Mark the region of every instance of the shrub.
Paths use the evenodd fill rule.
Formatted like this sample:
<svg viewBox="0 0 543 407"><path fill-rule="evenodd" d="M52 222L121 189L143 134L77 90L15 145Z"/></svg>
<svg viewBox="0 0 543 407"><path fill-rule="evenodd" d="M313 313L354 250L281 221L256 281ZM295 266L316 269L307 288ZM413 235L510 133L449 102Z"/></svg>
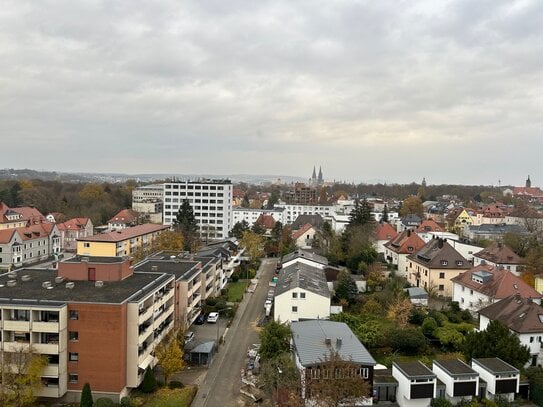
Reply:
<svg viewBox="0 0 543 407"><path fill-rule="evenodd" d="M213 297L209 297L211 298L207 298L205 302L207 303L205 304L211 307L214 307L216 305L217 301L217 299Z"/></svg>
<svg viewBox="0 0 543 407"><path fill-rule="evenodd" d="M115 407L116 405L112 400L106 397L102 397L104 398L100 398L95 401L93 407Z"/></svg>
<svg viewBox="0 0 543 407"><path fill-rule="evenodd" d="M120 401L120 407L133 407L133 404L129 397L122 397Z"/></svg>
<svg viewBox="0 0 543 407"><path fill-rule="evenodd" d="M437 323L439 326L443 326L448 320L447 316L443 313L438 311L432 310L428 313L428 316L433 318Z"/></svg>
<svg viewBox="0 0 543 407"><path fill-rule="evenodd" d="M155 391L157 387L157 382L153 372L150 367L147 367L146 372L145 370L144 378L141 385L141 390L145 393L151 393Z"/></svg>
<svg viewBox="0 0 543 407"><path fill-rule="evenodd" d="M82 390L81 398L80 403L80 407L93 407L93 399L91 391L90 384L89 383L85 383Z"/></svg>
<svg viewBox="0 0 543 407"><path fill-rule="evenodd" d="M427 336L433 336L434 332L438 327L438 325L435 319L431 317L428 317L424 319L424 320L421 327L423 334Z"/></svg>
<svg viewBox="0 0 543 407"><path fill-rule="evenodd" d="M435 398L431 400L430 406L433 407L452 407L452 403L444 398Z"/></svg>
<svg viewBox="0 0 543 407"><path fill-rule="evenodd" d="M179 388L183 388L184 386L184 384L182 382L178 381L171 381L168 383L168 387L171 389Z"/></svg>
<svg viewBox="0 0 543 407"><path fill-rule="evenodd" d="M391 347L396 350L412 355L419 353L426 345L426 338L420 330L416 328L406 328L402 329L394 328L387 332L388 341Z"/></svg>
<svg viewBox="0 0 543 407"><path fill-rule="evenodd" d="M236 272L231 275L231 281L235 283L236 281L237 283L240 278L239 274L240 273Z"/></svg>
<svg viewBox="0 0 543 407"><path fill-rule="evenodd" d="M416 307L413 307L410 313L409 318L409 323L416 325L421 325L424 321L427 315L427 313L421 309Z"/></svg>

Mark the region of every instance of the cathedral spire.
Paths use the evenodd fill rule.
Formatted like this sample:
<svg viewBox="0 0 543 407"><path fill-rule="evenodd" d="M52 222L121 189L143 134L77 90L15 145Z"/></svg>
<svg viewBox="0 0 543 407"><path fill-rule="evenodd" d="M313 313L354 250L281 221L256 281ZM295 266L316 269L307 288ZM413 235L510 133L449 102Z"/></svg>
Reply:
<svg viewBox="0 0 543 407"><path fill-rule="evenodd" d="M532 187L531 186L531 182L530 177L528 174L528 178L527 178L525 187L528 188Z"/></svg>
<svg viewBox="0 0 543 407"><path fill-rule="evenodd" d="M317 180L319 184L322 184L323 182L323 178L322 169L323 168L319 167L318 180Z"/></svg>
<svg viewBox="0 0 543 407"><path fill-rule="evenodd" d="M316 170L314 165L312 176L311 179L313 181L315 181L317 177L316 176Z"/></svg>

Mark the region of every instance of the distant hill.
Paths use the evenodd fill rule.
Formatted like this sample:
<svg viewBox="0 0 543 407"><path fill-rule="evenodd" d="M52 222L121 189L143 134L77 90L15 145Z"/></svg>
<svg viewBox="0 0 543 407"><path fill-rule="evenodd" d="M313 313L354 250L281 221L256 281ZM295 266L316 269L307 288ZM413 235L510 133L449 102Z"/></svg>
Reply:
<svg viewBox="0 0 543 407"><path fill-rule="evenodd" d="M115 183L124 182L130 179L134 179L140 182L150 182L174 178L182 180L187 179L229 179L235 183L243 182L253 184L261 184L274 182L278 179L286 183L308 181L301 177L281 175L237 174L165 174L135 174L113 173L70 173L51 171L41 171L29 169L0 169L0 180L38 179L48 181L56 180L68 182L106 182Z"/></svg>

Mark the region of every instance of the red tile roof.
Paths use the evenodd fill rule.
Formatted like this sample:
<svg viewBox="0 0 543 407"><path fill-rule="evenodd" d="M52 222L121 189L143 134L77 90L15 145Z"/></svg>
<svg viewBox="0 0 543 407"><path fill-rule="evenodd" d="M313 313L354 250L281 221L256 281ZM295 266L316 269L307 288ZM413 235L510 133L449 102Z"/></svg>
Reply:
<svg viewBox="0 0 543 407"><path fill-rule="evenodd" d="M404 230L403 232L385 244L385 247L399 254L408 254L415 253L425 245L424 241L414 232L410 230Z"/></svg>
<svg viewBox="0 0 543 407"><path fill-rule="evenodd" d="M107 222L110 223L116 223L129 224L133 223L137 221L138 216L137 212L136 212L131 209L123 209L114 216Z"/></svg>
<svg viewBox="0 0 543 407"><path fill-rule="evenodd" d="M81 241L88 242L86 241L103 242L118 242L133 238L139 236L156 232L168 229L170 227L166 225L144 224L131 227L118 231L110 232L82 238L76 240Z"/></svg>
<svg viewBox="0 0 543 407"><path fill-rule="evenodd" d="M501 243L495 243L474 254L474 256L482 259L486 260L495 264L521 264L522 260L510 247Z"/></svg>
<svg viewBox="0 0 543 407"><path fill-rule="evenodd" d="M376 240L387 240L387 241L395 238L398 234L397 232L389 223L383 222L384 223L379 223L377 224L375 234Z"/></svg>
<svg viewBox="0 0 543 407"><path fill-rule="evenodd" d="M18 207L16 208L11 208L17 213L21 214L23 220L24 220L31 224L35 224L40 223L47 222L47 220L43 214L35 207Z"/></svg>
<svg viewBox="0 0 543 407"><path fill-rule="evenodd" d="M505 269L486 264L475 267L451 279L451 281L478 292L487 296L493 299L502 299L518 293L522 298L543 298L543 296L521 279ZM479 283L473 280L473 273L482 271L493 274L488 281L484 283Z"/></svg>
<svg viewBox="0 0 543 407"><path fill-rule="evenodd" d="M310 224L308 223L304 225L299 229L293 232L292 235L293 240L297 240L298 238L302 236L308 231L314 227Z"/></svg>
<svg viewBox="0 0 543 407"><path fill-rule="evenodd" d="M523 196L532 197L543 198L543 191L538 187L529 187L531 188L523 187L514 187L513 192L513 196Z"/></svg>
<svg viewBox="0 0 543 407"><path fill-rule="evenodd" d="M13 235L16 231L15 227L10 229L4 229L0 230L0 244L5 244L10 242L13 236Z"/></svg>
<svg viewBox="0 0 543 407"><path fill-rule="evenodd" d="M274 228L276 222L272 215L261 214L260 215L255 222L258 225L264 228L265 229L273 229L273 226Z"/></svg>
<svg viewBox="0 0 543 407"><path fill-rule="evenodd" d="M58 226L59 231L73 230L77 230L84 229L89 221L89 218L74 218L62 223L57 223L57 228Z"/></svg>
<svg viewBox="0 0 543 407"><path fill-rule="evenodd" d="M13 233L17 233L23 241L34 240L32 239L42 238L50 235L55 225L51 223L47 222L47 223L36 224L25 227L14 228L10 229L0 230L0 243L3 244L8 243L12 239Z"/></svg>
<svg viewBox="0 0 543 407"><path fill-rule="evenodd" d="M444 228L442 227L436 222L432 219L427 219L422 221L422 222L416 230L416 232L422 232L420 233L427 232L443 232Z"/></svg>

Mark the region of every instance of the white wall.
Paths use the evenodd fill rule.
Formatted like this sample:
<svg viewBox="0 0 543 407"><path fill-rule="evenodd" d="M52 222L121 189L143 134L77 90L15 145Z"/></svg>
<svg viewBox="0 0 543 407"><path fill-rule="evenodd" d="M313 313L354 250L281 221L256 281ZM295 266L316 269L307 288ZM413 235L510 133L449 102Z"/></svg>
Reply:
<svg viewBox="0 0 543 407"><path fill-rule="evenodd" d="M330 298L324 297L310 291L299 288L296 288L285 292L274 298L274 319L277 321L290 323L292 321L297 321L303 319L328 319L330 314ZM305 293L305 299L300 298L300 293ZM293 306L298 307L297 312L292 311ZM292 293L297 293L297 298L292 298Z"/></svg>
<svg viewBox="0 0 543 407"><path fill-rule="evenodd" d="M310 259L303 257L299 257L284 263L282 263L282 267L285 268L289 266L297 263L301 263L314 267L322 269L324 269L326 266L323 264L312 261Z"/></svg>
<svg viewBox="0 0 543 407"><path fill-rule="evenodd" d="M410 399L410 390L411 384L410 380L403 375L402 372L393 365L392 368L392 376L398 381L398 385L396 395L396 400L397 404L401 407L429 407L431 400L430 398L418 399ZM436 381L434 378L433 382L434 388L434 397L436 392Z"/></svg>

